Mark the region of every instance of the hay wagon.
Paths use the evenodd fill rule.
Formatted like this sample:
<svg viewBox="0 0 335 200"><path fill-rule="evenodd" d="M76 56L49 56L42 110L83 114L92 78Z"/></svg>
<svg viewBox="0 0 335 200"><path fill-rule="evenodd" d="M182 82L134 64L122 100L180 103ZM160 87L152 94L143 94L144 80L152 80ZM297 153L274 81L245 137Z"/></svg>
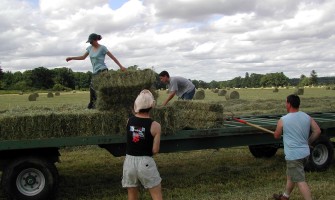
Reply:
<svg viewBox="0 0 335 200"><path fill-rule="evenodd" d="M2 174L1 180L4 191L11 197L17 199L48 199L53 196L57 188L58 182L58 172L55 166L55 162L59 161L59 149L65 147L69 147L91 145L97 145L107 150L114 156L125 156L125 136L121 134L109 134L107 135L77 136L31 139L12 140L0 140L0 163ZM162 136L161 141L161 153L207 149L213 149L234 147L241 146L248 146L253 156L258 157L269 157L274 156L278 149L283 147L282 140L275 140L271 134L267 134L262 131L235 121L226 121L224 127L220 128L181 130L173 134L167 134ZM335 136L335 113L311 113L311 115L318 123L322 130L322 136L313 145L308 170L314 170L319 171L326 170L332 162L333 156L333 144L330 139ZM269 129L274 130L280 115L265 115L263 116L255 116L241 117L245 120Z"/></svg>

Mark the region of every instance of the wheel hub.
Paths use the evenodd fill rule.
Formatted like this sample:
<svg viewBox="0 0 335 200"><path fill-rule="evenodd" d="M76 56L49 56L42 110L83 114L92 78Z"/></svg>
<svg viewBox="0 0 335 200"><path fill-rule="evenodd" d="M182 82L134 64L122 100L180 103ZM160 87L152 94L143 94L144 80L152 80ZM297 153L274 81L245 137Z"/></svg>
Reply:
<svg viewBox="0 0 335 200"><path fill-rule="evenodd" d="M17 177L16 184L18 190L23 194L27 196L33 196L40 193L44 188L45 186L45 178L43 174L40 170L33 168L23 170Z"/></svg>

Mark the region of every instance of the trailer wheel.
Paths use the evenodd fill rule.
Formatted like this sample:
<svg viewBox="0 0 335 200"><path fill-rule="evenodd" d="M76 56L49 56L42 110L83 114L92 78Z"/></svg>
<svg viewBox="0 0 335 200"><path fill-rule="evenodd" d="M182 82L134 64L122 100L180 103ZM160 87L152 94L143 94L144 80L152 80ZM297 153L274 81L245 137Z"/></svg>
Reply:
<svg viewBox="0 0 335 200"><path fill-rule="evenodd" d="M307 171L324 171L328 169L332 162L334 151L332 143L328 137L321 135L311 146L313 147L311 148L310 149L310 154L308 162L305 167L306 172Z"/></svg>
<svg viewBox="0 0 335 200"><path fill-rule="evenodd" d="M28 157L16 159L12 162L4 169L1 180L4 191L10 198L20 200L34 200L51 199L55 196L55 192L57 188L58 184L58 172L54 164L44 159Z"/></svg>
<svg viewBox="0 0 335 200"><path fill-rule="evenodd" d="M257 158L269 158L275 155L278 149L278 148L273 145L250 145L249 148L249 150L254 157Z"/></svg>

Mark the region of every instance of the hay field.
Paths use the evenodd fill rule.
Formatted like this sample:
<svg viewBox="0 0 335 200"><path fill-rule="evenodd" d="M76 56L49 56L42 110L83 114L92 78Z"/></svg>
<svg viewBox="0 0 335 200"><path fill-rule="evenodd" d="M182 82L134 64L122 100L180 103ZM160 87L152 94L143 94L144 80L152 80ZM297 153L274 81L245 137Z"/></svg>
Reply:
<svg viewBox="0 0 335 200"><path fill-rule="evenodd" d="M255 159L249 152L247 147L224 149L183 152L164 154L159 154L155 157L162 179L163 195L165 200L252 200L256 199L267 200L274 193L282 192L285 185L285 164L283 151L279 150L275 156L269 159ZM126 199L126 190L122 189L121 184L123 157L115 158L106 151L97 147L87 147L67 148L61 149L61 163L56 163L60 176L60 185L56 200L121 200ZM279 93L273 93L271 89L239 89L240 100L226 101L224 96L220 96L207 89L205 99L200 101L221 102L226 110L231 109L236 114L249 114L286 112L284 107L285 97L294 92L294 89L279 89ZM68 92L53 98L47 98L47 93L40 93L37 102L28 102L28 94L20 95L0 95L0 114L7 110L13 110L29 112L30 109L56 108L71 109L85 109L89 98L89 92L72 93ZM322 172L315 172L307 173L307 179L310 186L315 200L330 200L335 199L335 186L334 182L335 176L335 165L332 165L329 170ZM302 100L302 110L311 111L335 111L335 91L322 88L306 88ZM150 196L146 190L141 189L140 200L149 200ZM295 189L290 200L302 200L297 189ZM166 96L166 91L161 91L158 100L159 106ZM0 187L0 200L5 198Z"/></svg>
<svg viewBox="0 0 335 200"><path fill-rule="evenodd" d="M274 93L272 88L262 89L249 89L229 89L238 91L240 95L240 99L227 101L224 96L220 96L208 89L205 90L205 100L195 100L197 101L222 103L226 109L231 111L244 110L246 114L254 113L257 114L258 112L265 113L269 111L271 112L275 112L274 108L278 108L283 107L280 104L284 106L286 96L293 93L295 89L293 88L288 89L284 88L279 88L279 92ZM80 109L85 109L89 101L89 92L80 92L62 92L60 96L55 96L52 98L47 98L47 92L43 93L39 93L39 96L36 101L28 102L28 92L22 95L14 94L0 94L0 112L3 112L7 110L26 109L33 108L31 109L44 108L57 108L61 107L71 109L71 108ZM307 109L307 111L324 111L331 110L335 111L335 90L327 90L324 88L305 88L304 95L300 96L302 101L301 103L302 109ZM167 96L167 92L164 90L159 91L159 96L157 100L157 106L160 106ZM175 96L170 102L170 103L178 99ZM259 108L258 104L263 104L263 106ZM237 112L243 114L243 112L239 111ZM279 110L284 112L286 110ZM240 107L237 110L236 107Z"/></svg>

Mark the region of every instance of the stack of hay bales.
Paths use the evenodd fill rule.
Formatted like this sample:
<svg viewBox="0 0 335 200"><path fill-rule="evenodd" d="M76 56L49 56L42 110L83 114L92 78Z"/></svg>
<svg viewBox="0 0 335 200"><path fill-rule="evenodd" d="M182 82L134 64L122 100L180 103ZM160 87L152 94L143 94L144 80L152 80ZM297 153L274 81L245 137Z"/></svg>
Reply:
<svg viewBox="0 0 335 200"><path fill-rule="evenodd" d="M16 113L9 111L0 115L0 140L7 140L34 139L51 138L70 137L77 136L88 136L120 134L125 134L125 126L128 116L128 112L124 109L119 109L112 112L103 112L96 110L73 109L69 108L65 111L45 110L33 110ZM119 113L116 115L113 113Z"/></svg>
<svg viewBox="0 0 335 200"><path fill-rule="evenodd" d="M126 72L116 72L114 71L102 74L96 77L93 83L98 95L97 105L97 110L89 110L81 108L47 108L49 109L40 108L14 112L14 110L0 113L0 139L4 140L19 139L30 139L53 138L83 136L112 135L124 135L126 132L126 123L128 118L132 115L133 104L140 91L144 89L150 89L157 100L157 94L153 88L151 88L156 78L155 73L151 70L130 70ZM185 129L201 129L222 127L224 119L223 112L223 105L219 104L202 103L195 101L177 101L168 106L154 108L151 112L153 119L161 123L162 129L162 134L175 134L177 131Z"/></svg>
<svg viewBox="0 0 335 200"><path fill-rule="evenodd" d="M119 71L110 71L106 73L102 73L95 77L94 78L93 82L95 89L97 92L97 100L96 105L97 109L103 111L110 110L114 110L118 108L123 107L131 110L133 106L133 103L140 91L144 89L149 89L156 97L157 94L152 86L156 79L156 76L154 71L150 69L146 69L144 70L130 70L125 72Z"/></svg>
<svg viewBox="0 0 335 200"><path fill-rule="evenodd" d="M222 104L205 103L201 102L193 101L186 101L181 100L173 102L171 105L161 108L154 108L151 113L153 119L161 123L162 129L162 134L173 134L179 130L192 129L197 129L218 128L223 127L224 123L224 113L223 115L224 108Z"/></svg>

